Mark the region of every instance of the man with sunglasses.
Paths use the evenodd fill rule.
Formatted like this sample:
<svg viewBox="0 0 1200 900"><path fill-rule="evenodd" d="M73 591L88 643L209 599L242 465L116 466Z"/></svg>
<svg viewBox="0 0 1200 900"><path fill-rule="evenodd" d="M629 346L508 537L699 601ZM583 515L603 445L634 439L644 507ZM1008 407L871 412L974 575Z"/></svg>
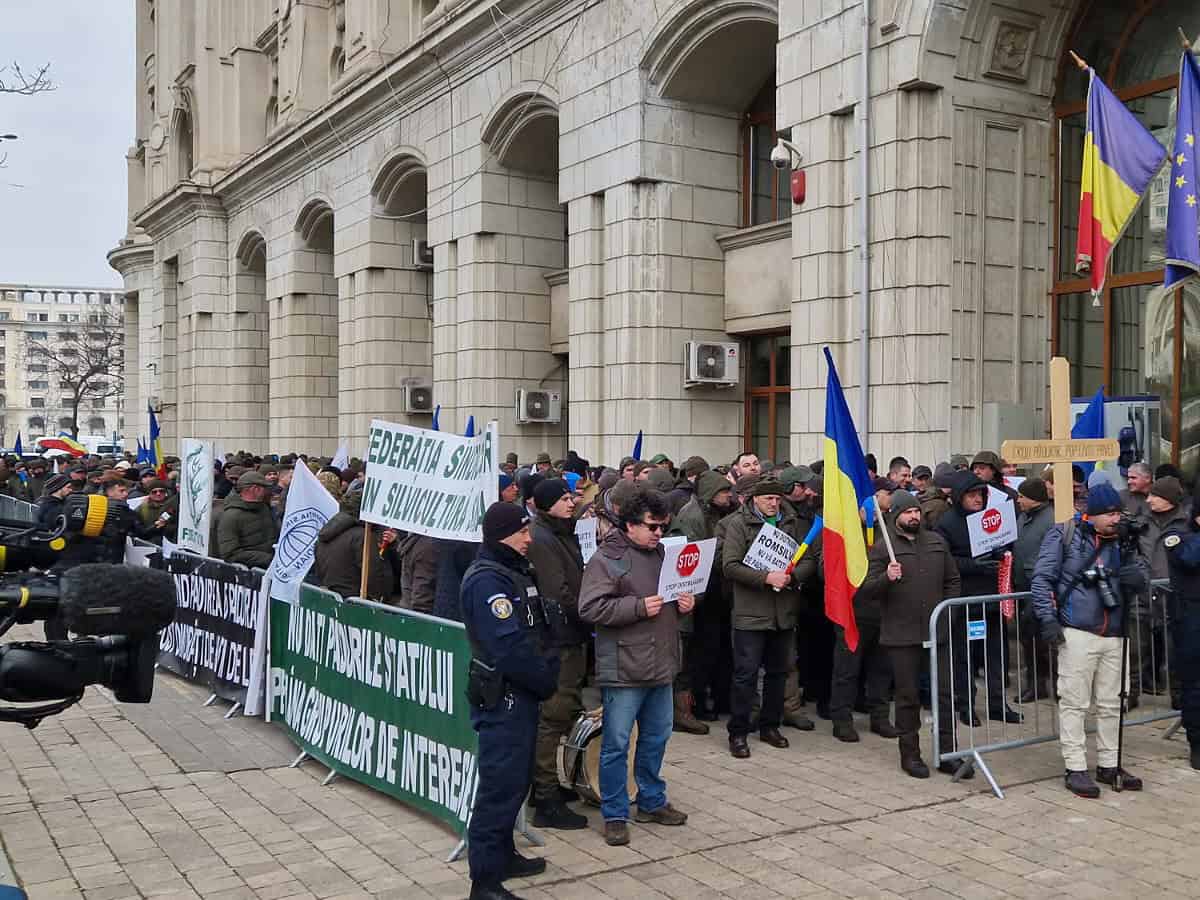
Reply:
<svg viewBox="0 0 1200 900"><path fill-rule="evenodd" d="M628 750L634 722L639 726L634 774L638 789L635 822L680 826L686 823L688 816L670 805L660 767L672 731L674 706L673 683L680 666L679 617L692 611L696 599L690 594L681 595L676 603L667 603L657 592L664 552L659 543L670 520L668 498L660 492L642 488L620 507L620 525L607 533L584 570L579 599L580 620L596 626L595 649L596 682L603 692L603 725L599 779L606 842L613 846L629 844Z"/></svg>

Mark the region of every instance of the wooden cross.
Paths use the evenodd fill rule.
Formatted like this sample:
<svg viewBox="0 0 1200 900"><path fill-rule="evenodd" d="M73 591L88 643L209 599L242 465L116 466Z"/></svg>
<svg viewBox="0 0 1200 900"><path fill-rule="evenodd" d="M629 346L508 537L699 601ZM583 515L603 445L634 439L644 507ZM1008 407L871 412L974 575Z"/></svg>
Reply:
<svg viewBox="0 0 1200 900"><path fill-rule="evenodd" d="M1070 368L1068 360L1063 357L1053 357L1050 362L1050 396L1051 440L1005 440L1001 448L1001 455L1005 461L1016 464L1039 463L1053 463L1055 494L1055 521L1059 523L1067 521L1075 515L1073 492L1072 463L1114 460L1120 455L1118 440L1110 438L1073 440L1070 436L1071 427Z"/></svg>

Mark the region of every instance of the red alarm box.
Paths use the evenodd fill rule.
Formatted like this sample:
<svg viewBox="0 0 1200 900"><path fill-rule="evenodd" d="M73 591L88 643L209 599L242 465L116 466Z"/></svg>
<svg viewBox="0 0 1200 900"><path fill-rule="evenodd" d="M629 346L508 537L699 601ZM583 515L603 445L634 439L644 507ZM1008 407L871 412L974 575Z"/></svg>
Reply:
<svg viewBox="0 0 1200 900"><path fill-rule="evenodd" d="M792 202L796 205L802 205L806 197L806 173L801 169L796 169L791 174L791 192Z"/></svg>

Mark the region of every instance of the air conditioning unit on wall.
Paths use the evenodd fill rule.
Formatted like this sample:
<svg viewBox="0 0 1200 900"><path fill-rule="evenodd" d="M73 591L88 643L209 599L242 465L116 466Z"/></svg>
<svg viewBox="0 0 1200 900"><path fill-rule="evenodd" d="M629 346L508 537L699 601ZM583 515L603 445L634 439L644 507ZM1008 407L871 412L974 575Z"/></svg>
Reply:
<svg viewBox="0 0 1200 900"><path fill-rule="evenodd" d="M403 408L405 413L412 414L432 414L434 409L432 387L427 384L408 384L403 386Z"/></svg>
<svg viewBox="0 0 1200 900"><path fill-rule="evenodd" d="M685 388L701 385L732 386L739 383L739 364L740 344L733 342L687 341L684 346Z"/></svg>
<svg viewBox="0 0 1200 900"><path fill-rule="evenodd" d="M559 391L532 389L518 389L516 393L516 423L521 424L552 424L561 422L561 395Z"/></svg>
<svg viewBox="0 0 1200 900"><path fill-rule="evenodd" d="M414 267L423 270L432 271L434 267L434 252L432 248L425 239L413 239L413 253Z"/></svg>

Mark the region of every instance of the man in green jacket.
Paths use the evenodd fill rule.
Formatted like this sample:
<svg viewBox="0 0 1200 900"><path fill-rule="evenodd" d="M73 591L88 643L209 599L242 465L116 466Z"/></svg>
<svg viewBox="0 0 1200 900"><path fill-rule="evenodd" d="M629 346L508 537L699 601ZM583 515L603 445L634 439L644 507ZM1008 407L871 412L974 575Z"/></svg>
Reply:
<svg viewBox="0 0 1200 900"><path fill-rule="evenodd" d="M254 471L247 471L240 476L237 483L238 496L226 498L217 531L219 556L225 561L253 567L268 568L274 554L274 545L278 537L278 528L267 501L271 487L264 476Z"/></svg>
<svg viewBox="0 0 1200 900"><path fill-rule="evenodd" d="M765 524L778 529L798 543L802 538L794 511L782 505L783 484L767 478L752 485L742 508L722 521L725 534L722 555L723 574L734 584L733 624L734 680L731 717L728 723L730 752L737 759L751 756L747 740L760 667L765 670L762 702L758 722L760 740L779 749L790 745L778 730L782 720L785 681L794 655L798 600L797 585L803 580L803 569L790 574L783 567L765 572L743 562Z"/></svg>

